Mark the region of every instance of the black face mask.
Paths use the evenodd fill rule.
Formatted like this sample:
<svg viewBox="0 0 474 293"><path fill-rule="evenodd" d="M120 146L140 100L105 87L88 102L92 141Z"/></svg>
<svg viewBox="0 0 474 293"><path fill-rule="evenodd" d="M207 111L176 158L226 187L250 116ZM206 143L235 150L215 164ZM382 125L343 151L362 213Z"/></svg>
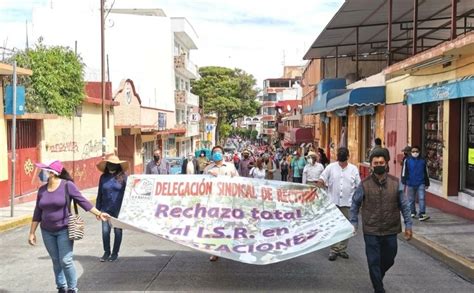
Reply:
<svg viewBox="0 0 474 293"><path fill-rule="evenodd" d="M107 168L110 172L114 173L118 170L119 166L120 165L114 164L107 164Z"/></svg>
<svg viewBox="0 0 474 293"><path fill-rule="evenodd" d="M154 156L154 161L157 162L160 160L160 156Z"/></svg>
<svg viewBox="0 0 474 293"><path fill-rule="evenodd" d="M344 162L348 160L348 155L344 153L338 153L337 156L337 160L340 162Z"/></svg>
<svg viewBox="0 0 474 293"><path fill-rule="evenodd" d="M377 166L373 167L373 170L374 174L378 175L382 175L386 173L386 166L384 165L382 166Z"/></svg>

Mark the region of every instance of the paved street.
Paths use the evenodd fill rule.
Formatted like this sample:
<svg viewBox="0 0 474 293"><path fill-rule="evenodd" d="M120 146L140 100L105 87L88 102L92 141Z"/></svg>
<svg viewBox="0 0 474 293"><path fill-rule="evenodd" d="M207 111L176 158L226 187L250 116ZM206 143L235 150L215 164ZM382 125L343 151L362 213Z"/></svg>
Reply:
<svg viewBox="0 0 474 293"><path fill-rule="evenodd" d="M207 255L171 243L153 236L125 230L119 262L113 263L100 263L97 258L102 254L100 232L100 225L91 215L86 215L87 223L86 238L76 243L75 252L75 259L79 277L79 288L83 291L139 291L172 290L204 291L215 290L279 290L283 291L304 290L322 292L372 292L366 264L363 241L360 235L349 242L350 260L338 259L334 262L328 262L326 249L281 263L265 266L248 265L223 259L215 263L209 263ZM0 257L2 261L2 268L0 272L0 291L50 291L55 289L51 263L38 232L38 247L31 247L27 244L28 226L0 234ZM400 240L396 264L388 274L385 283L388 292L474 292L474 286L453 273L444 265Z"/></svg>

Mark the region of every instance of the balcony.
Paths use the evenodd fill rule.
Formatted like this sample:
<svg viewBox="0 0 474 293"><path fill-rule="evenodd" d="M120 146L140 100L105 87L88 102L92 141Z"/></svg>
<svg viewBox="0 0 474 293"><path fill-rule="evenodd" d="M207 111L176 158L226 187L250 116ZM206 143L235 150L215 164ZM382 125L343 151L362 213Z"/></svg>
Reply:
<svg viewBox="0 0 474 293"><path fill-rule="evenodd" d="M197 49L197 41L198 37L194 29L187 19L183 17L172 17L171 20L171 28L176 37L178 37L184 44L188 49Z"/></svg>
<svg viewBox="0 0 474 293"><path fill-rule="evenodd" d="M199 96L195 95L190 92L183 90L175 90L175 103L179 105L187 105L195 107L199 107Z"/></svg>
<svg viewBox="0 0 474 293"><path fill-rule="evenodd" d="M281 124L279 125L278 126L278 132L280 133L284 133L289 131L289 127L285 125Z"/></svg>
<svg viewBox="0 0 474 293"><path fill-rule="evenodd" d="M185 77L189 79L196 79L198 76L197 66L193 64L189 59L188 61L186 54L183 54L178 56L174 56L174 60L175 70L179 73Z"/></svg>
<svg viewBox="0 0 474 293"><path fill-rule="evenodd" d="M276 119L277 118L273 115L263 115L261 120L266 122L271 121L275 121Z"/></svg>
<svg viewBox="0 0 474 293"><path fill-rule="evenodd" d="M199 123L188 123L186 127L186 137L190 137L199 135L200 134Z"/></svg>

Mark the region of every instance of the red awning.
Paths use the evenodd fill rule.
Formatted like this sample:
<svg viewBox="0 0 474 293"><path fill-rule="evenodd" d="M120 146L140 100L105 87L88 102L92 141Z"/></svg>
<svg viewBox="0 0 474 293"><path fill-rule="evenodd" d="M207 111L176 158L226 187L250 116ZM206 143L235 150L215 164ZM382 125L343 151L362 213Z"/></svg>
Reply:
<svg viewBox="0 0 474 293"><path fill-rule="evenodd" d="M293 144L299 145L303 143L308 143L313 142L313 128L294 128L290 130L289 135L289 142Z"/></svg>
<svg viewBox="0 0 474 293"><path fill-rule="evenodd" d="M283 113L287 113L292 111L299 106L302 105L302 100L282 100L284 101L280 101L275 104L275 107L281 108ZM289 109L291 110L288 110Z"/></svg>

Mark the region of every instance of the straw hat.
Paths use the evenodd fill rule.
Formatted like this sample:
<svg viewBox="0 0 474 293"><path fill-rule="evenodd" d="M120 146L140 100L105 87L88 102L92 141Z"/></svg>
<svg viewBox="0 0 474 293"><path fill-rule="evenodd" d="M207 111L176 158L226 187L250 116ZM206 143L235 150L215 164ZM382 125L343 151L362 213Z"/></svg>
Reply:
<svg viewBox="0 0 474 293"><path fill-rule="evenodd" d="M119 159L118 157L114 155L110 155L105 159L100 162L96 165L99 171L104 172L107 162L109 163L116 164L120 164L122 169L124 172L128 170L129 166L129 165L128 161L124 161Z"/></svg>
<svg viewBox="0 0 474 293"><path fill-rule="evenodd" d="M308 151L308 155L309 157L313 156L317 156L317 155L314 151L310 151L309 153Z"/></svg>

